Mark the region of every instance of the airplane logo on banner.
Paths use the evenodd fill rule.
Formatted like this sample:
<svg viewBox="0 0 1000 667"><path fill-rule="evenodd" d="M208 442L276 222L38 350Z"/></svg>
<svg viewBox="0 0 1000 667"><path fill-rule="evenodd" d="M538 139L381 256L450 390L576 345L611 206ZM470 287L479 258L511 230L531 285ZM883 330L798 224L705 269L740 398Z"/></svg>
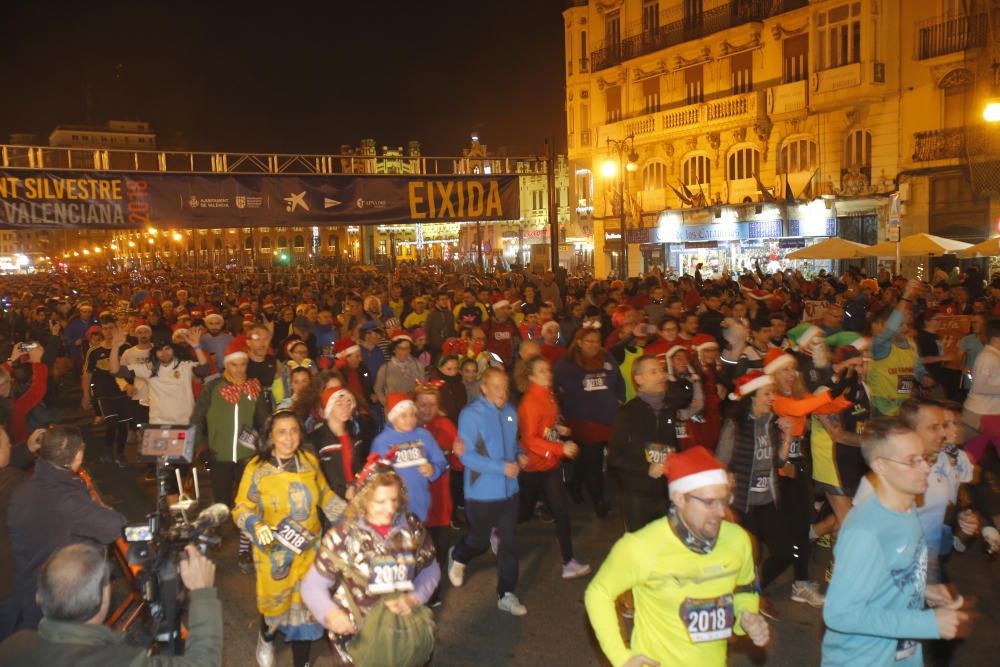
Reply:
<svg viewBox="0 0 1000 667"><path fill-rule="evenodd" d="M286 205L286 211L290 213L295 211L299 207L306 211L311 210L305 200L306 190L297 194L291 194L284 198Z"/></svg>
<svg viewBox="0 0 1000 667"><path fill-rule="evenodd" d="M323 203L324 209L331 208L340 205L342 202L332 199L324 197Z"/></svg>

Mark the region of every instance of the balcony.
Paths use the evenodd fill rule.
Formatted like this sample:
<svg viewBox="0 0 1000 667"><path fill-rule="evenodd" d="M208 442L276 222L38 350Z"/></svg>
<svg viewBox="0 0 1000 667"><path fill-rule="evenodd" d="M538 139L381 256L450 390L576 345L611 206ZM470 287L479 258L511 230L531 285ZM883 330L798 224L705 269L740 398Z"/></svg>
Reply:
<svg viewBox="0 0 1000 667"><path fill-rule="evenodd" d="M703 103L685 106L670 110L638 116L607 125L607 136L616 137L654 135L685 135L695 128L700 132L711 132L736 127L743 127L754 124L765 115L764 91L729 96Z"/></svg>
<svg viewBox="0 0 1000 667"><path fill-rule="evenodd" d="M967 127L958 127L915 133L915 146L913 156L913 161L928 161L961 158L967 155Z"/></svg>
<svg viewBox="0 0 1000 667"><path fill-rule="evenodd" d="M679 5L660 13L658 25L652 27L638 25L623 38L606 41L602 47L592 52L591 61L592 71L596 72L620 64L626 60L658 51L688 41L705 37L733 27L752 22L758 22L768 17L807 6L808 0L785 0L779 3L772 0L704 0L705 9L698 16L684 16L683 7Z"/></svg>
<svg viewBox="0 0 1000 667"><path fill-rule="evenodd" d="M946 20L937 19L917 25L917 59L922 60L974 48L984 47L986 43L988 27L988 18L985 12Z"/></svg>

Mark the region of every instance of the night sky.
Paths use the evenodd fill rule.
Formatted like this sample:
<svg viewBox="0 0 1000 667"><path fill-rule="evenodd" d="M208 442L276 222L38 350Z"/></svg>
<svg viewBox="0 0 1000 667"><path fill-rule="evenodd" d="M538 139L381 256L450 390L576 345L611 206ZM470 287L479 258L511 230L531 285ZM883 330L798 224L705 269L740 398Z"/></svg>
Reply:
<svg viewBox="0 0 1000 667"><path fill-rule="evenodd" d="M492 151L505 147L509 154L541 153L546 136L554 136L557 150L565 150L562 0L367 0L240 2L149 0L142 2L32 2L5 3L0 58L5 70L4 102L0 107L0 142L14 132L34 132L44 140L57 124L102 123L112 118L150 120L165 146L198 150L330 152L369 136L381 145L398 146L411 139L421 140L424 155L457 155L475 130Z"/></svg>

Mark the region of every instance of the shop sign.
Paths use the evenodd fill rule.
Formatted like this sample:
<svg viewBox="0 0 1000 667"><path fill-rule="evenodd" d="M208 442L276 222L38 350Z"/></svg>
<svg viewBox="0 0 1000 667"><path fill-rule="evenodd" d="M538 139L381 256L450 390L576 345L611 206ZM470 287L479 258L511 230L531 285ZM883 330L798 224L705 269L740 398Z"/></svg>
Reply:
<svg viewBox="0 0 1000 667"><path fill-rule="evenodd" d="M807 220L789 219L789 231L788 235L794 237L828 237L837 236L837 219L832 218Z"/></svg>
<svg viewBox="0 0 1000 667"><path fill-rule="evenodd" d="M621 234L617 232L605 232L605 242L610 241L616 241L621 239Z"/></svg>
<svg viewBox="0 0 1000 667"><path fill-rule="evenodd" d="M787 239L780 239L778 243L778 247L783 249L792 248L805 248L805 239L801 238L789 238Z"/></svg>

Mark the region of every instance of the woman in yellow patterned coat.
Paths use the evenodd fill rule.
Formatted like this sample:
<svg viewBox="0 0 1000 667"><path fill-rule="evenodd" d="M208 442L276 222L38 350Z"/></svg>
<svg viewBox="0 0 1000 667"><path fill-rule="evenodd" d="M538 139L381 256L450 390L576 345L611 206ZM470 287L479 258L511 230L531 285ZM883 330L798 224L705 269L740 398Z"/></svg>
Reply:
<svg viewBox="0 0 1000 667"><path fill-rule="evenodd" d="M257 648L257 662L262 667L271 667L274 662L274 638L279 630L292 645L294 665L308 665L310 642L322 637L324 630L302 602L300 589L302 580L312 564L322 531L320 510L332 521L342 513L346 503L330 489L315 457L309 452L300 450L301 426L295 413L290 410L278 410L264 425L260 453L250 461L242 477L233 513L236 524L251 536L253 542L258 608L263 618Z"/></svg>

